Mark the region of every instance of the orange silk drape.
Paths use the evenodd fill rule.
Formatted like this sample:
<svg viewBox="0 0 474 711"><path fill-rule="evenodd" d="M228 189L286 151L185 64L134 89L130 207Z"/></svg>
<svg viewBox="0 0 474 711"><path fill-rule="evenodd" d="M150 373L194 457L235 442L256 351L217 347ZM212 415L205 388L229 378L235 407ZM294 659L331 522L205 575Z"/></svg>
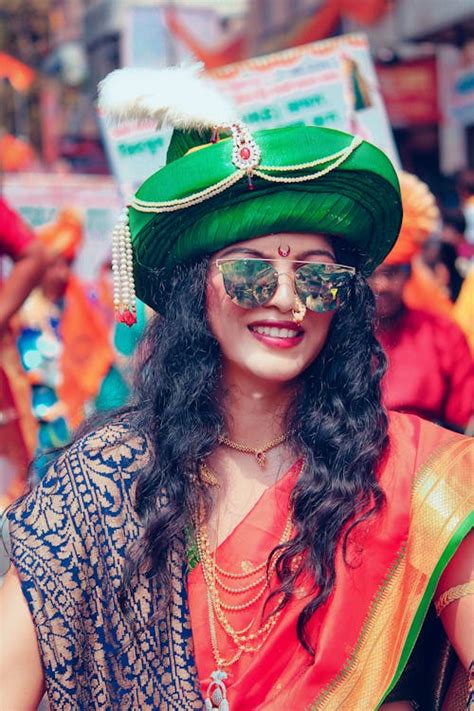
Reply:
<svg viewBox="0 0 474 711"><path fill-rule="evenodd" d="M338 706L330 694L360 694L360 698L378 699L386 690L397 666L402 647L396 625L408 629L413 613L406 619L399 601L400 587L395 590L394 609L401 619L393 621L397 649L390 649L391 657L386 659L383 640L366 642L368 627L375 627L384 614L378 611L374 621L369 624L370 613L390 583L391 572L399 568L410 532L412 491L415 474L437 448L452 442L463 447L466 440L415 417L392 414L390 430L390 449L380 469L380 480L388 501L377 518L364 523L350 539L347 566L339 549L336 560L337 583L327 603L315 613L309 624L310 639L317 650L314 662L298 642L296 634L296 618L307 601L308 581L302 581L295 597L287 607L263 647L253 655L245 654L229 670L227 697L231 708L248 708L254 711L275 711L312 708L316 703L326 708L375 708L377 704ZM239 572L242 558L257 565L278 541L286 522L290 493L298 475L296 464L276 486L266 491L254 508L217 550L217 563L226 569ZM210 673L216 669L210 639L206 589L200 564L189 574L188 589L196 662L204 696L208 688ZM369 647L369 655L380 650L386 667L378 670L379 677L374 681L364 677L364 683L346 692L344 685L354 670L354 658ZM235 651L216 621L220 653L229 658ZM244 628L250 619L248 610L243 614L232 612L231 620L236 628ZM263 610L263 599L252 610L252 615ZM404 568L403 576L411 574L411 568ZM415 594L423 595L419 584Z"/></svg>

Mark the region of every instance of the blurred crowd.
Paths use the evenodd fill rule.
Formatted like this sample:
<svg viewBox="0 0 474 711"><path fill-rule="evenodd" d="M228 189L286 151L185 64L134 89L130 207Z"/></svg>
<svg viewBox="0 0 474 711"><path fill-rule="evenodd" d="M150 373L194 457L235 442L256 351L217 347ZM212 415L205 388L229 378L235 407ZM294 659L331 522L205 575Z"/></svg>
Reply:
<svg viewBox="0 0 474 711"><path fill-rule="evenodd" d="M5 201L0 198L0 254L11 263L0 280L0 507L4 507L23 491L27 478L40 479L48 464L48 453L66 444L83 419L96 411L124 405L129 395L135 353L148 316L143 305L138 303L138 323L131 327L114 323L110 260L106 260L94 285L81 283L73 268L82 244L83 230L80 217L71 209L59 212L54 222L33 231ZM470 433L473 428L474 379L474 171L464 171L458 181L459 208L443 210L425 184L412 175L400 173L404 214L400 237L393 251L369 280L376 297L377 335L388 356L388 369L384 382L386 407L415 414L455 430Z"/></svg>
<svg viewBox="0 0 474 711"><path fill-rule="evenodd" d="M10 269L0 278L0 509L16 498L24 490L26 482L40 479L48 465L49 453L65 445L84 419L96 411L124 405L129 393L131 357L138 343L145 321L145 311L142 304L137 309L138 321L130 331L124 324L114 324L110 259L105 262L94 285L82 283L73 269L83 241L83 229L79 215L73 209L60 211L53 222L33 231L5 201L0 198L0 254L10 260Z"/></svg>

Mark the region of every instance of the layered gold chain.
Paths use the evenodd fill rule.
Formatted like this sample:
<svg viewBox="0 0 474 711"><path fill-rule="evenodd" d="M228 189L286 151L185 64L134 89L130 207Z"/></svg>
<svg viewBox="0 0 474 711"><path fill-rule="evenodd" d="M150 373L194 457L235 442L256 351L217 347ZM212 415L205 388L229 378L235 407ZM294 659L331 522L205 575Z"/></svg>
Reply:
<svg viewBox="0 0 474 711"><path fill-rule="evenodd" d="M244 628L239 630L232 625L226 613L238 612L250 608L262 597L269 587L269 581L275 570L277 558L273 558L268 569L255 580L240 587L232 587L223 582L219 576L235 579L249 578L266 567L266 560L251 571L242 573L233 573L225 570L217 565L215 558L211 555L209 540L205 523L196 523L196 540L208 594L208 607L211 642L216 663L219 668L229 667L239 659L243 653L250 653L258 651L263 645L277 622L281 611L272 614L265 623L260 625L256 630L250 631L255 623L257 616ZM224 659L219 651L215 624L216 620L237 648L235 654L229 659ZM259 587L252 597L245 602L238 604L227 604L222 600L219 588L232 595L237 595L245 593ZM280 539L279 545L286 543L290 538L292 530L292 520L289 514L284 530Z"/></svg>

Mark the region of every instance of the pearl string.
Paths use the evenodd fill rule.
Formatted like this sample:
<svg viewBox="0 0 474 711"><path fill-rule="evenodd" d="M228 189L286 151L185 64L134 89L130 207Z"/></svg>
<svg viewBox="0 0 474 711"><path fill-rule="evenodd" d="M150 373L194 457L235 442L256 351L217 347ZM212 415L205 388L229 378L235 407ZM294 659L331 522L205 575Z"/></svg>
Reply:
<svg viewBox="0 0 474 711"><path fill-rule="evenodd" d="M130 326L136 322L136 312L135 289L133 270L133 252L131 240L131 235L128 218L128 210L126 206L122 211L118 221L114 228L112 236L112 266L114 289L113 296L114 306L118 320Z"/></svg>
<svg viewBox="0 0 474 711"><path fill-rule="evenodd" d="M323 169L312 174L294 177L278 176L269 175L257 169L253 170L254 175L271 182L290 184L303 182L320 178L334 170L344 162L360 144L362 139L356 137L348 148L341 153L339 158L335 160L332 164ZM293 170L295 171L299 169L298 167L286 168L286 170ZM267 170L275 170L275 168L268 167ZM314 165L318 164L315 160Z"/></svg>
<svg viewBox="0 0 474 711"><path fill-rule="evenodd" d="M343 156L345 160L361 143L363 139L359 136L355 136L349 146L333 154L309 162L287 166L278 166L260 165L260 170L272 172L295 171L303 170L327 163L330 161L336 160Z"/></svg>
<svg viewBox="0 0 474 711"><path fill-rule="evenodd" d="M219 194L233 185L246 175L246 170L239 169L228 177L209 187L190 196L182 198L159 202L141 200L135 197L131 203L131 207L140 212L147 213L157 213L157 214L174 211L200 203L211 197Z"/></svg>

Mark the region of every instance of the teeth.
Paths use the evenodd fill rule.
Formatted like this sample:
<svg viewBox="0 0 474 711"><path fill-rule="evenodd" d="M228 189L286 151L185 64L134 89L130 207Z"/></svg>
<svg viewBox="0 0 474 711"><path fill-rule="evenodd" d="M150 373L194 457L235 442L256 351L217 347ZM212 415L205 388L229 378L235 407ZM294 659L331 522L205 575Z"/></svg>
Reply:
<svg viewBox="0 0 474 711"><path fill-rule="evenodd" d="M251 327L253 331L254 331L262 335L281 338L293 338L297 336L299 332L296 330L285 328L272 327L264 326L257 326L255 327Z"/></svg>

